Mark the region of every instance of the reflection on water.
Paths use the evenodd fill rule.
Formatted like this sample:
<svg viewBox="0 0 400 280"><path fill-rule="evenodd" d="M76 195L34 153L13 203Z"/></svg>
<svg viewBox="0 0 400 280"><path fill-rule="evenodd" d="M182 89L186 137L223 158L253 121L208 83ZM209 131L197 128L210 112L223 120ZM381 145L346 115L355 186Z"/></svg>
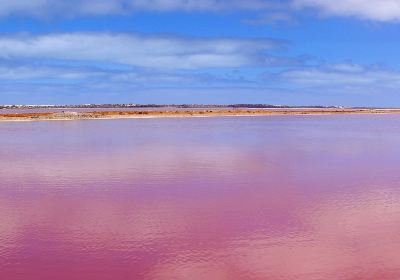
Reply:
<svg viewBox="0 0 400 280"><path fill-rule="evenodd" d="M311 280L400 279L400 175L397 170L400 163L400 116L318 116L169 119L142 119L91 121L0 123L0 279L230 279L282 279Z"/></svg>

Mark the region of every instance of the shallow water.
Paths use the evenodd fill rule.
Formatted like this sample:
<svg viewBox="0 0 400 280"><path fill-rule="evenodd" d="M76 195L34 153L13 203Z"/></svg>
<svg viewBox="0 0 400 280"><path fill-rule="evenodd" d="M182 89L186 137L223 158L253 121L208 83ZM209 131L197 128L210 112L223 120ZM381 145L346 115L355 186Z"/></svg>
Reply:
<svg viewBox="0 0 400 280"><path fill-rule="evenodd" d="M400 279L400 140L400 115L341 116L291 116L207 118L144 119L0 123L0 279L97 279L207 279L330 280L383 279Z"/></svg>

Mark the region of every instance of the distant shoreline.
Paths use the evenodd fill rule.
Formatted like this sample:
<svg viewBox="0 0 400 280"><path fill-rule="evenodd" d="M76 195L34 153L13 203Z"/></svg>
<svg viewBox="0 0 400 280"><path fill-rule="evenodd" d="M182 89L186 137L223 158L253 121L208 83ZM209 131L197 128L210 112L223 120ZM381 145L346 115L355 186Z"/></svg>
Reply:
<svg viewBox="0 0 400 280"><path fill-rule="evenodd" d="M58 120L80 120L113 119L146 118L199 117L230 117L253 116L277 116L324 115L351 115L374 114L400 114L400 109L333 109L329 108L323 109L309 108L289 109L230 109L186 110L170 110L162 111L158 110L146 111L103 111L81 112L48 112L26 113L6 113L2 114L0 109L0 121L35 121Z"/></svg>
<svg viewBox="0 0 400 280"><path fill-rule="evenodd" d="M219 104L77 104L61 105L57 104L53 105L16 105L0 105L0 110L3 109L75 109L102 109L100 108L129 109L160 108L171 108L200 109L212 109L216 108L223 109L237 108L245 109L250 108L257 109L263 109L267 108L274 109L286 109L301 108L338 109L349 108L351 107L334 106L313 105L301 106L278 105L266 104L257 104L248 103L244 104L227 104L223 105ZM374 109L371 107L352 107L354 109Z"/></svg>

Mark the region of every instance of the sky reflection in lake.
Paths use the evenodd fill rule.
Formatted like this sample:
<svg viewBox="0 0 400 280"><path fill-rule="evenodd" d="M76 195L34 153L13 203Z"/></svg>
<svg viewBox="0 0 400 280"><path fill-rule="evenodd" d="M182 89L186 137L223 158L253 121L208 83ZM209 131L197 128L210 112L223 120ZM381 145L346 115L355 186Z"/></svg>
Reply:
<svg viewBox="0 0 400 280"><path fill-rule="evenodd" d="M83 121L0 123L0 279L283 279L310 280L400 279L400 175L397 170L400 163L400 117L391 115L365 116L296 116L221 118L144 119Z"/></svg>

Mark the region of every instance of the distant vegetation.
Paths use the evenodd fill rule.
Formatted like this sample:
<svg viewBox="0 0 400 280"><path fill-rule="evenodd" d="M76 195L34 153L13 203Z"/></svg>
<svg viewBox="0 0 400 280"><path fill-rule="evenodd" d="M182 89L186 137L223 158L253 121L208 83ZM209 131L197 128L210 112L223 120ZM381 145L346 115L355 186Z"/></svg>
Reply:
<svg viewBox="0 0 400 280"><path fill-rule="evenodd" d="M260 104L241 104L219 105L211 104L207 105L203 104L162 104L164 105L156 104L80 104L78 105L0 105L0 109L26 109L33 108L31 109L42 108L255 108L259 109L266 108L342 108L337 106L292 106L282 105Z"/></svg>

